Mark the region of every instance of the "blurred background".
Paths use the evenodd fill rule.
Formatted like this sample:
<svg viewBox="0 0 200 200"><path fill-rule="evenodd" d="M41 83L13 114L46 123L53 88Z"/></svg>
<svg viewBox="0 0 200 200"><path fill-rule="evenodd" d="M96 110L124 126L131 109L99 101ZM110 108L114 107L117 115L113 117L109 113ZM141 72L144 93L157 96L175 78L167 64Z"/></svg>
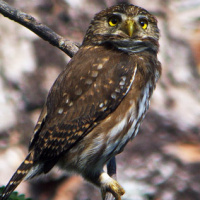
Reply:
<svg viewBox="0 0 200 200"><path fill-rule="evenodd" d="M107 7L120 2L128 2L143 7L155 15L158 19L161 33L159 58L162 64L163 73L152 99L150 109L136 138L126 146L124 152L117 156L117 176L120 183L125 189L127 193L123 196L123 200L200 200L200 0L132 0L128 1L106 0L19 0L8 0L7 2L14 7L34 16L39 21L47 25L56 32L65 38L75 42L81 43L87 28L94 14ZM28 146L34 127L51 85L70 59L69 57L56 48L44 41L24 27L0 15L0 185L6 184L27 153ZM50 174L31 182L24 182L16 189L21 193L25 193L27 197L32 197L33 200L100 200L100 193L98 189L83 181L81 177L64 173L55 167Z"/></svg>

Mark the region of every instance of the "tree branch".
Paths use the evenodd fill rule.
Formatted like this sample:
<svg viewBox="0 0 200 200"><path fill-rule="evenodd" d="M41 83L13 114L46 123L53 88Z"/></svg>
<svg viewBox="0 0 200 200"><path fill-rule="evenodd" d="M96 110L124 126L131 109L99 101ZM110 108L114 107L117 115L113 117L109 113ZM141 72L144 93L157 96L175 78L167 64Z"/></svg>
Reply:
<svg viewBox="0 0 200 200"><path fill-rule="evenodd" d="M79 45L70 41L65 39L61 36L56 33L48 27L39 22L33 17L12 7L6 3L4 1L0 0L0 13L6 17L22 25L30 30L40 37L44 40L48 41L49 43L58 48L64 52L70 57L74 57L73 56L79 49ZM112 178L116 179L116 161L114 156L108 163L107 166L108 173ZM107 193L105 200L113 200L114 198L111 193Z"/></svg>
<svg viewBox="0 0 200 200"><path fill-rule="evenodd" d="M47 41L54 46L55 46L64 52L69 56L71 57L77 52L79 48L77 44L65 39L61 36L57 34L48 27L39 22L36 21L32 16L18 10L12 7L6 3L4 1L0 0L0 13L6 17L24 26L30 30L43 39Z"/></svg>

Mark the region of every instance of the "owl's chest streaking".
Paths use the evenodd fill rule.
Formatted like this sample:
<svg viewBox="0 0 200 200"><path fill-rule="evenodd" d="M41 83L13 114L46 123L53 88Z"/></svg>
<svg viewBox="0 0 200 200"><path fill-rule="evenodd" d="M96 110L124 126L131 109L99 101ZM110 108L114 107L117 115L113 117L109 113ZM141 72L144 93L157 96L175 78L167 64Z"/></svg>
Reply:
<svg viewBox="0 0 200 200"><path fill-rule="evenodd" d="M149 106L149 100L153 91L159 73L155 66L150 65L153 64L147 60L145 60L141 57L134 56L133 61L135 62L127 62L128 67L133 68L132 72L131 77L128 78L128 72L126 77L124 71L122 75L123 75L118 84L110 91L109 96L115 99L116 97L114 92L119 91L120 86L124 86L126 81L129 81L129 83L126 90L123 94L124 96L118 106L112 111L108 115L105 119L101 120L95 128L88 134L76 145L69 151L66 160L71 160L71 163L68 162L68 167L74 169L75 165L80 167L80 171L84 170L81 166L87 166L93 167L97 165L100 167L106 163L110 158L116 154L120 153L129 140L133 138L137 133L142 120ZM118 66L124 67L124 63L118 63ZM108 79L111 84L115 80ZM102 83L102 84L106 84L106 80ZM96 87L96 91L98 88L98 83ZM100 108L102 104L98 104ZM144 60L145 64L142 64ZM151 67L151 69L147 69ZM78 157L75 155L79 155Z"/></svg>
<svg viewBox="0 0 200 200"><path fill-rule="evenodd" d="M131 90L127 95L127 98L124 99L124 103L122 104L99 125L89 134L76 146L69 151L69 154L66 158L66 160L71 160L71 163L68 162L69 165L65 168L81 171L88 170L88 168L100 168L113 156L121 152L129 140L133 139L138 132L141 123L144 117L149 106L149 99L151 95L152 85L150 80L139 94L138 92L138 97L136 98L134 94L135 92ZM78 163L79 169L75 169L73 165ZM77 151L82 152L77 154ZM80 155L78 157L75 155Z"/></svg>
<svg viewBox="0 0 200 200"><path fill-rule="evenodd" d="M129 140L134 138L137 134L142 121L144 118L149 107L150 96L151 96L154 85L150 79L141 89L141 91L136 91L134 84L134 81L132 87L127 95L124 99L122 104L116 109L115 113L106 119L108 124L109 123L114 124L114 126L109 129L106 135L107 139L107 144L108 144L103 154L106 157L113 154L117 154L121 152Z"/></svg>

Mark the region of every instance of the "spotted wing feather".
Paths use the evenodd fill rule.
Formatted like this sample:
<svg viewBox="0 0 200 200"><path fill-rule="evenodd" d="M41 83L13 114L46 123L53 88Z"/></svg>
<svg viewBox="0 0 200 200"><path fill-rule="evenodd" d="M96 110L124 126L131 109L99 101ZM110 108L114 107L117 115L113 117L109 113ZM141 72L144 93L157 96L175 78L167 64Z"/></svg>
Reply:
<svg viewBox="0 0 200 200"><path fill-rule="evenodd" d="M35 151L34 161L47 161L57 159L52 163L56 162L60 155L68 150L86 135L106 117L117 108L127 93L133 80L136 63L133 63L128 55L113 51L107 56L103 47L95 48L95 49L91 47L90 49L81 48L77 54L72 59L63 73L58 78L55 82L48 96L46 104L46 112L45 119L40 121L41 127L36 126L38 130L33 138L30 149ZM94 57L99 54L98 58ZM80 62L80 60L84 60L84 62Z"/></svg>

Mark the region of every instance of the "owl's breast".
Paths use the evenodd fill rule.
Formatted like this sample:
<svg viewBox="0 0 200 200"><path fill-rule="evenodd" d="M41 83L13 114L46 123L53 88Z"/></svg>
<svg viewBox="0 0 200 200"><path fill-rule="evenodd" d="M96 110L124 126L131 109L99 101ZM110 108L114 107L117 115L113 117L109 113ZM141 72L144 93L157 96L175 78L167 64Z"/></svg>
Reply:
<svg viewBox="0 0 200 200"><path fill-rule="evenodd" d="M130 94L130 98L128 94L127 99L128 100L130 101L125 104L129 104L129 108L127 110L124 114L122 120L113 127L112 128L107 135L108 139L108 141L113 141L110 148L108 144L108 148L109 148L111 152L113 148L116 154L120 153L129 140L134 138L137 134L141 123L145 116L147 110L148 110L149 106L149 102L151 94L152 83L149 81L144 88L141 93L139 97L135 98L135 96L131 97L131 91ZM108 154L110 153L108 150L108 152L104 151Z"/></svg>
<svg viewBox="0 0 200 200"><path fill-rule="evenodd" d="M71 169L77 171L83 171L88 169L88 167L95 168L102 168L110 158L119 153L120 153L128 142L130 140L136 136L142 121L149 106L149 100L155 85L154 76L147 70L143 70L141 65L137 62L134 63L135 57L134 55L133 59L129 58L129 62L125 65L119 64L114 67L109 68L109 74L99 75L96 81L96 87L94 91L95 96L94 100L98 103L102 97L97 94L96 92L98 88L103 88L100 94L109 99L111 107L116 103L117 95L122 95L118 105L114 109L110 109L109 114L105 118L101 118L95 125L95 127L69 150L65 155L65 168ZM123 92L119 93L119 87L121 90L125 88L125 83L127 88ZM106 83L110 83L107 88L101 86ZM111 72L115 72L114 76ZM101 104L97 105L101 108ZM132 71L132 74L128 73ZM74 169L78 167L78 169Z"/></svg>
<svg viewBox="0 0 200 200"><path fill-rule="evenodd" d="M148 81L141 91L135 88L131 89L122 102L117 108L114 112L113 112L105 119L98 125L86 136L76 145L72 148L68 152L65 156L65 160L68 160L65 163L65 168L71 169L77 171L82 171L87 170L88 167L95 168L97 169L102 167L110 158L119 153L120 153L128 142L130 140L136 136L139 129L141 123L148 109L149 105L149 99L151 95L151 89L152 85L150 81Z"/></svg>

